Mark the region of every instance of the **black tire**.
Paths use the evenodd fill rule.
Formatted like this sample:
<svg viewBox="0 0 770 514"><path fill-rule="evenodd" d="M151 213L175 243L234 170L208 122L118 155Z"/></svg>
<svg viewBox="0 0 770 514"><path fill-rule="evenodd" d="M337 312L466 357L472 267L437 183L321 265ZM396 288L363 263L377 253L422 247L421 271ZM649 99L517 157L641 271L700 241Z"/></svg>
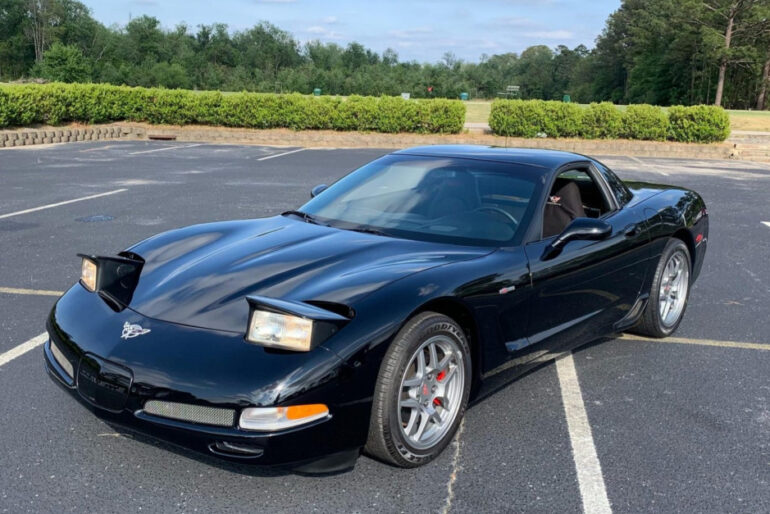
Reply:
<svg viewBox="0 0 770 514"><path fill-rule="evenodd" d="M447 316L433 312L423 312L408 321L396 336L387 352L381 365L375 389L368 439L365 448L367 454L384 462L404 468L418 467L429 462L439 455L452 440L461 422L467 407L471 384L471 357L468 343L464 333L457 323ZM427 449L416 449L405 436L401 427L398 399L401 393L401 380L412 358L425 341L437 335L441 335L450 338L459 348L462 354L462 371L458 365L456 371L464 372L464 379L460 405L454 420L440 440Z"/></svg>
<svg viewBox="0 0 770 514"><path fill-rule="evenodd" d="M672 334L678 327L684 316L689 298L691 282L691 256L687 246L681 239L671 238L667 244L661 256L654 275L649 299L644 312L638 323L631 331L641 335L656 338L663 338ZM688 279L684 304L675 322L666 325L663 321L660 311L660 294L664 270L671 257L678 253L683 256L683 263L686 267Z"/></svg>

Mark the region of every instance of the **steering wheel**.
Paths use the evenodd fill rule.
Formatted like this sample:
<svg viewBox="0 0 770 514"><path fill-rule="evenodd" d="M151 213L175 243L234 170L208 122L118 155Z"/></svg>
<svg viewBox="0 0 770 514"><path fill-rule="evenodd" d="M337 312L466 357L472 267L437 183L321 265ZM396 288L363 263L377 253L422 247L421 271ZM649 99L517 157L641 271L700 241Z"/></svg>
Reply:
<svg viewBox="0 0 770 514"><path fill-rule="evenodd" d="M518 222L513 215L506 211L500 208L491 206L482 206L475 209L473 211L489 211L494 212L503 216L510 220L513 224L518 225Z"/></svg>

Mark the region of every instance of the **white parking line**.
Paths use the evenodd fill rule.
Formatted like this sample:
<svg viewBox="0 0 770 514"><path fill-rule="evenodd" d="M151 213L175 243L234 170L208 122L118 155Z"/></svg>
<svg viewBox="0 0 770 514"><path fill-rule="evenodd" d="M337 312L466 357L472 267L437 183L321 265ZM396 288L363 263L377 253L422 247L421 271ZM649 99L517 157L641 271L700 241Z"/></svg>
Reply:
<svg viewBox="0 0 770 514"><path fill-rule="evenodd" d="M48 338L48 334L45 332L0 355L0 366L1 366L39 346L43 344Z"/></svg>
<svg viewBox="0 0 770 514"><path fill-rule="evenodd" d="M198 144L193 144L182 146L177 146L177 145L149 150L131 152L127 155L135 155L144 154L169 150L178 149L184 149L191 148L204 145L202 142Z"/></svg>
<svg viewBox="0 0 770 514"><path fill-rule="evenodd" d="M0 215L0 219L6 218L38 211L87 200L111 195L127 191L126 188L121 189L74 199L33 208Z"/></svg>
<svg viewBox="0 0 770 514"><path fill-rule="evenodd" d="M762 222L761 223L768 227L770 227L770 222L764 221Z"/></svg>
<svg viewBox="0 0 770 514"><path fill-rule="evenodd" d="M707 346L727 348L733 348L748 349L766 351L770 351L770 344L719 340L699 339L676 337L669 337L662 339L656 339L643 337L630 334L622 334L619 339L624 340L649 342L654 343L677 344L685 344Z"/></svg>
<svg viewBox="0 0 770 514"><path fill-rule="evenodd" d="M666 176L670 175L661 169L656 165L650 162L645 162L638 158L633 156L627 156L628 159L656 173ZM637 171L645 171L641 169Z"/></svg>
<svg viewBox="0 0 770 514"><path fill-rule="evenodd" d="M600 465L594 444L590 425L588 421L572 355L571 353L556 360L556 365L574 460L583 507L584 513L612 513L606 490Z"/></svg>
<svg viewBox="0 0 770 514"><path fill-rule="evenodd" d="M304 148L294 150L290 151L271 155L257 159L255 160L259 161L262 161L275 158L292 154L307 150Z"/></svg>
<svg viewBox="0 0 770 514"><path fill-rule="evenodd" d="M27 295L50 296L60 296L64 293L62 291L46 290L40 290L17 288L4 287L0 287L0 294L12 294Z"/></svg>

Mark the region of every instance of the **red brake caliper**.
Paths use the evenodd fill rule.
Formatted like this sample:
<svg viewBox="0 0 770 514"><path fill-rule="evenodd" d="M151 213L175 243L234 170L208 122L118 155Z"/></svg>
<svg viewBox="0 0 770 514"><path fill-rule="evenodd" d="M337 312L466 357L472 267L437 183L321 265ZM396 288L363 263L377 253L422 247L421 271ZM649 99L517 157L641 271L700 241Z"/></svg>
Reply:
<svg viewBox="0 0 770 514"><path fill-rule="evenodd" d="M445 378L446 374L446 372L442 370L442 371L437 374L436 379L439 383L440 382ZM433 403L434 406L442 406L442 401L438 398L434 398Z"/></svg>

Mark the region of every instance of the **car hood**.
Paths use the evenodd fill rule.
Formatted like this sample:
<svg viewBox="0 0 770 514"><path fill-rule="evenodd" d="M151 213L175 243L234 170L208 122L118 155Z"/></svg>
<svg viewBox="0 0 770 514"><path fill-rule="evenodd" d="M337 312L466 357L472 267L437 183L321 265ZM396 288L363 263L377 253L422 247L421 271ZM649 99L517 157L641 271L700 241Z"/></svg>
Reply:
<svg viewBox="0 0 770 514"><path fill-rule="evenodd" d="M357 300L398 279L436 266L479 257L491 253L489 249L440 244L378 236L307 223L289 217L279 216L273 218L205 224L163 233L131 247L128 251L140 256L145 262L129 308L145 316L169 322L220 330L242 332L246 329L249 309L245 296L253 295L305 302L328 302L354 307Z"/></svg>

